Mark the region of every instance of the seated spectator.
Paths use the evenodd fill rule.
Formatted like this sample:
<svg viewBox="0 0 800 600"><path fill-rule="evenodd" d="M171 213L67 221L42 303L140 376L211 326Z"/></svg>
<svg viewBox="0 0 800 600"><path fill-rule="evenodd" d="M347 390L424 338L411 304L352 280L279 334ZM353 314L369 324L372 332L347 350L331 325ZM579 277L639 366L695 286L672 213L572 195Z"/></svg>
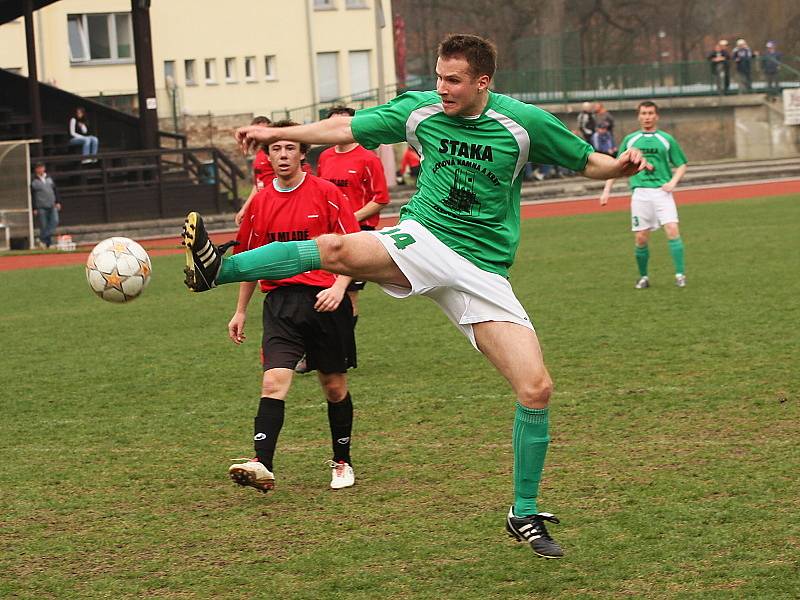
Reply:
<svg viewBox="0 0 800 600"><path fill-rule="evenodd" d="M591 144L595 151L612 156L616 156L617 148L614 141L613 134L610 132L606 123L604 122L598 124L597 128L591 139Z"/></svg>
<svg viewBox="0 0 800 600"><path fill-rule="evenodd" d="M69 131L71 138L68 145L73 145L82 146L82 153L84 157L96 155L98 151L99 141L97 137L89 134L89 126L84 107L76 107L75 114L69 121ZM84 158L81 162L85 164L87 163L96 162L96 159Z"/></svg>
<svg viewBox="0 0 800 600"><path fill-rule="evenodd" d="M39 238L41 247L49 248L52 243L52 237L59 222L59 213L61 205L56 187L52 179L47 175L44 164L40 162L34 165L34 176L31 182L31 193L33 212L39 223Z"/></svg>

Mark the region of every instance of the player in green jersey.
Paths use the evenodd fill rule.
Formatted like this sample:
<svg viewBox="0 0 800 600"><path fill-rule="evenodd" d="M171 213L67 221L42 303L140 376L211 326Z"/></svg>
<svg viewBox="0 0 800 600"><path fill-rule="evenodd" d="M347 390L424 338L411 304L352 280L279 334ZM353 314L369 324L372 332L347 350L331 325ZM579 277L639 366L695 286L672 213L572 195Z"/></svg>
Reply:
<svg viewBox="0 0 800 600"><path fill-rule="evenodd" d="M281 138L303 143L332 144L360 143L366 147L408 141L422 158L417 192L402 211L399 225L384 230L344 235L326 235L310 241L274 243L226 259L209 240L197 213L189 213L183 234L186 247L186 284L197 292L225 283L282 278L317 267L380 284L384 291L398 298L421 294L433 300L509 382L517 398L513 432L515 501L506 518L506 530L516 539L529 543L537 555L558 559L564 552L548 533L545 522L559 522L551 513L538 512L537 495L548 443L548 407L552 385L531 320L514 295L506 277L519 242L520 192L525 162L561 165L595 179L629 176L651 167L637 148L613 158L596 152L548 112L489 90L496 63L494 44L476 36L451 34L438 48L436 92L408 92L381 106L360 111L352 118L332 119L280 130ZM269 144L276 138L273 130L246 126L236 132L237 139L245 150L257 144Z"/></svg>
<svg viewBox="0 0 800 600"><path fill-rule="evenodd" d="M686 287L684 247L679 231L677 210L672 192L687 170L687 160L679 144L671 135L657 128L659 118L657 105L651 101L644 101L637 106L637 114L641 129L625 137L620 144L619 153L634 148L639 149L653 166L652 171L643 171L629 178L629 184L632 190L631 208L632 230L635 235L635 255L639 271L639 277L635 289L647 289L650 285L648 271L650 231L663 226L668 240L668 245L675 267L675 282L678 287ZM600 199L601 206L606 204L614 182L613 178L607 181Z"/></svg>

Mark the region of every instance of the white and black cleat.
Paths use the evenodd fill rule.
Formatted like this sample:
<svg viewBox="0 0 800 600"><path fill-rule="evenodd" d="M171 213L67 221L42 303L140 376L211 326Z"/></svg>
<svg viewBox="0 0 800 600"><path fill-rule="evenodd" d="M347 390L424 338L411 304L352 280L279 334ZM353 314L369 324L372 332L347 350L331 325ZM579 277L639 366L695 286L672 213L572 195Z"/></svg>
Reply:
<svg viewBox="0 0 800 600"><path fill-rule="evenodd" d="M183 240L182 244L185 248L186 267L183 269L186 276L184 283L191 291L198 292L206 291L216 286L215 280L219 271L225 251L232 246L237 245L235 240L216 247L211 241L204 226L202 218L197 212L190 212L186 218L181 236Z"/></svg>
<svg viewBox="0 0 800 600"><path fill-rule="evenodd" d="M515 517L513 511L513 505L509 511L506 521L506 529L509 535L519 541L529 543L534 553L539 556L549 559L563 558L563 550L556 541L550 536L544 523L546 520L557 525L560 521L550 513L541 513L524 517Z"/></svg>

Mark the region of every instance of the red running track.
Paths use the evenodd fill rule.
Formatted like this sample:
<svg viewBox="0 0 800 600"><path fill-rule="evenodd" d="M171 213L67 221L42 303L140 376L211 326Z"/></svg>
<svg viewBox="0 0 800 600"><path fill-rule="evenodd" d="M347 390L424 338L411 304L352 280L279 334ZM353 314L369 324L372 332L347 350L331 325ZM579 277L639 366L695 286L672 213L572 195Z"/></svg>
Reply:
<svg viewBox="0 0 800 600"><path fill-rule="evenodd" d="M787 179L753 183L694 188L682 190L674 193L678 205L683 205L716 202L767 196L774 196L800 193L800 179ZM613 196L605 207L601 206L597 198L568 199L549 202L538 202L534 204L522 204L521 215L523 219L574 215L629 210L630 195ZM72 253L15 255L0 257L0 271L81 264L85 262L86 252L80 250ZM179 239L177 237L143 241L142 244L151 256L174 254L180 252ZM230 232L211 234L212 240L216 243L225 242L233 236ZM397 217L381 218L380 227L396 224ZM174 244L176 247L165 247Z"/></svg>

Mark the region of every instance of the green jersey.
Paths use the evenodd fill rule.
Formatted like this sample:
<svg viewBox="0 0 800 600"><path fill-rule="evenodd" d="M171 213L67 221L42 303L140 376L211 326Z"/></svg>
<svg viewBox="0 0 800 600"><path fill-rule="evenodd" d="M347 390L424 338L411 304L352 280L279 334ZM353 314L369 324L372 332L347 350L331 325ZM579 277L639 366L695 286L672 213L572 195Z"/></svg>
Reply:
<svg viewBox="0 0 800 600"><path fill-rule="evenodd" d="M638 131L630 134L623 139L618 152L620 154L632 147L639 149L647 160L654 166L652 171L644 170L629 178L629 183L631 190L638 187L649 188L658 188L672 179L672 168L688 163L686 157L676 140L668 133L657 130L653 132Z"/></svg>
<svg viewBox="0 0 800 600"><path fill-rule="evenodd" d="M406 140L420 155L421 165L417 191L401 211L400 220L412 219L420 223L448 247L482 269L505 276L513 262L520 235L520 191L525 163L557 164L576 171L584 170L592 147L573 134L554 116L541 109L490 91L485 109L478 117L447 117L437 92L407 92L384 105L358 111L351 123L354 138L367 149Z"/></svg>

